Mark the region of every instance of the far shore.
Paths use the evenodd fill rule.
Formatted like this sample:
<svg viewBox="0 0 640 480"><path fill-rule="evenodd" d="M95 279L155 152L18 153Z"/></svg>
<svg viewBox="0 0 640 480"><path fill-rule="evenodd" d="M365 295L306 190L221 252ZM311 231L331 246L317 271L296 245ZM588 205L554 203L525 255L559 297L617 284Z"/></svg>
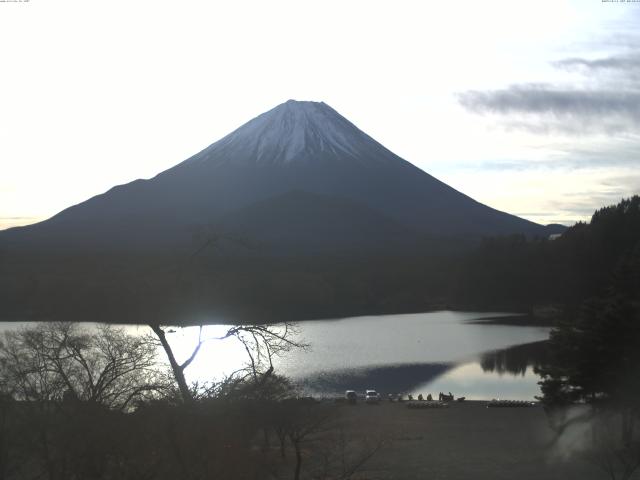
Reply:
<svg viewBox="0 0 640 480"><path fill-rule="evenodd" d="M498 316L492 316L470 321L466 323L473 324L496 325L519 326L530 326L553 327L556 322L556 318L544 317L538 317L528 314L516 314L518 315Z"/></svg>
<svg viewBox="0 0 640 480"><path fill-rule="evenodd" d="M476 309L469 307L439 306L432 308L399 310L395 311L381 310L358 312L351 312L330 317L311 316L307 318L295 319L271 319L267 322L262 319L239 318L237 322L227 321L216 321L214 316L211 320L191 320L159 322L155 319L132 321L128 316L126 320L113 319L107 322L103 319L89 320L66 319L48 316L20 318L13 316L3 318L0 311L0 323L35 323L57 321L70 321L74 323L104 323L114 325L160 325L176 327L191 327L205 325L225 325L229 326L243 324L274 324L286 322L300 323L316 321L338 321L348 318L395 315L407 315L445 311L466 312L476 312L482 315L485 311L488 316L465 322L471 324L520 326L541 326L550 327L555 325L557 318L535 316L527 313L505 312L510 314L499 316L491 316L501 309Z"/></svg>

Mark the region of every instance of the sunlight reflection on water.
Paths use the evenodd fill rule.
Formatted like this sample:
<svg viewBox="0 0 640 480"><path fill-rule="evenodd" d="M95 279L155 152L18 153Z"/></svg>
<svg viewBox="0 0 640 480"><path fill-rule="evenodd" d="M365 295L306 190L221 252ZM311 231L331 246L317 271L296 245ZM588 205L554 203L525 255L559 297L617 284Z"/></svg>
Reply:
<svg viewBox="0 0 640 480"><path fill-rule="evenodd" d="M469 324L472 320L509 314L441 311L418 314L369 316L330 320L300 322L298 340L309 343L311 347L307 351L296 350L275 361L276 370L296 380L338 372L346 378L367 376L378 384L371 386L384 392L385 386L399 385L398 377L422 371L430 365L449 364L446 371L423 383L418 375L413 382L406 378L407 393L449 391L472 398L484 399L495 397L529 399L538 393L537 377L530 368L522 376L485 371L480 366L480 357L484 352L503 349L513 346L547 339L549 330L545 327ZM238 340L232 339L221 340L209 340L189 369L188 378L193 381L207 381L213 378L219 379L243 366L248 358ZM197 341L198 327L177 328L169 337L179 359L187 358ZM223 337L228 326L204 326L203 338ZM336 388L326 390L327 395L337 393Z"/></svg>
<svg viewBox="0 0 640 480"><path fill-rule="evenodd" d="M485 352L548 339L549 329L545 327L469 324L473 320L510 314L442 311L417 314L371 316L329 320L300 322L298 340L312 345L308 351L295 350L275 361L276 371L297 380L338 371L345 375L367 375L367 371L375 371L380 385L370 386L384 391L385 378L402 373L412 375L416 368L420 371L431 365L449 365L443 374L440 368L437 375L423 383L418 376L413 383L407 382L407 393L436 393L440 391L449 391L472 398L491 398L495 397L530 398L537 393L537 376L528 368L524 376L502 375L496 372L483 371L479 363L480 356ZM246 365L247 355L239 341L234 338L220 339L228 330L228 325L205 325L201 337L207 339L193 363L188 367L186 374L189 381L208 382L221 379ZM197 344L200 327L166 327L167 336L179 363L187 359ZM132 334L151 334L150 327L143 325L126 325L125 330ZM0 329L15 328L16 324L5 324ZM160 351L159 358L165 361L164 351ZM95 324L83 324L87 328L95 328ZM398 381L386 383L397 385Z"/></svg>

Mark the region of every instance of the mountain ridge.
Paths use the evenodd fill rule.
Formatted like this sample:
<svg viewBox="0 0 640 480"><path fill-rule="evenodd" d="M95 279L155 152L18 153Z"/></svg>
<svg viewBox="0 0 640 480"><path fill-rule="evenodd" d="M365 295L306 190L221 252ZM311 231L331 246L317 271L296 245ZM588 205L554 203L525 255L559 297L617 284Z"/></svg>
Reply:
<svg viewBox="0 0 640 480"><path fill-rule="evenodd" d="M290 100L256 117L191 157L147 180L140 179L111 189L86 201L68 208L42 223L0 231L0 239L6 244L28 248L137 249L192 249L192 232L200 226L213 224L255 204L294 191L304 191L315 196L321 202L330 197L356 203L404 226L418 235L471 236L501 235L515 233L544 236L551 232L545 227L484 205L454 189L398 156L366 134L332 108L321 102L302 102ZM330 231L331 225L319 218L313 230L325 232L332 242L339 233ZM289 243L286 230L272 233L271 237ZM345 245L345 251L353 248L354 242L351 238Z"/></svg>

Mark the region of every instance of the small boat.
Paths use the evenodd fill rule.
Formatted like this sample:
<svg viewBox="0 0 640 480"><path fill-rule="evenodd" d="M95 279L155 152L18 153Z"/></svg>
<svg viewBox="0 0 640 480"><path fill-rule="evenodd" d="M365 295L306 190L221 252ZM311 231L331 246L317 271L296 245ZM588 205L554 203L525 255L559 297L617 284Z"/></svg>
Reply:
<svg viewBox="0 0 640 480"><path fill-rule="evenodd" d="M407 407L413 409L422 409L439 408L448 407L448 404L446 402L436 401L407 401Z"/></svg>

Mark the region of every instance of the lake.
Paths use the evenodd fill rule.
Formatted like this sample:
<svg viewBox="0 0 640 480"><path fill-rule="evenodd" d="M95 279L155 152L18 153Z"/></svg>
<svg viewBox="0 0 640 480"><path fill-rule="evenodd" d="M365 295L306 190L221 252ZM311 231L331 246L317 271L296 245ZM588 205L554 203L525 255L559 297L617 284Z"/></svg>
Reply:
<svg viewBox="0 0 640 480"><path fill-rule="evenodd" d="M549 328L473 323L485 318L507 316L513 314L440 311L416 314L369 316L300 322L298 339L310 344L310 350L290 352L275 362L276 371L286 374L300 384L306 392L316 395L333 395L342 393L347 389L363 390L372 387L384 393L436 394L441 391L473 399L510 398L515 399L531 399L540 392L532 366L538 356L535 348L516 347L548 339ZM246 361L246 353L234 338L222 341L210 340L190 367L189 379L201 381L233 372ZM186 359L195 344L198 328L187 327L168 335L179 356ZM226 330L226 326L207 326L204 333L205 337L220 337Z"/></svg>
<svg viewBox="0 0 640 480"><path fill-rule="evenodd" d="M368 388L376 389L382 393L431 394L435 396L441 391L473 399L510 398L531 400L539 391L533 367L541 349L540 343L548 338L549 328L475 323L483 319L514 315L505 313L440 311L418 314L384 315L300 322L297 339L310 345L310 349L293 351L274 362L276 371L292 378L306 393L321 396L343 394L346 389L364 390ZM188 380L202 382L220 378L242 367L248 358L242 346L236 339L217 340L229 327L222 325L210 325L203 328L203 338L208 338L195 360L186 371ZM198 338L199 327L170 328L167 335L178 360L188 358ZM139 334L150 332L148 326L125 326L130 333ZM15 328L16 324L5 324L0 329Z"/></svg>

